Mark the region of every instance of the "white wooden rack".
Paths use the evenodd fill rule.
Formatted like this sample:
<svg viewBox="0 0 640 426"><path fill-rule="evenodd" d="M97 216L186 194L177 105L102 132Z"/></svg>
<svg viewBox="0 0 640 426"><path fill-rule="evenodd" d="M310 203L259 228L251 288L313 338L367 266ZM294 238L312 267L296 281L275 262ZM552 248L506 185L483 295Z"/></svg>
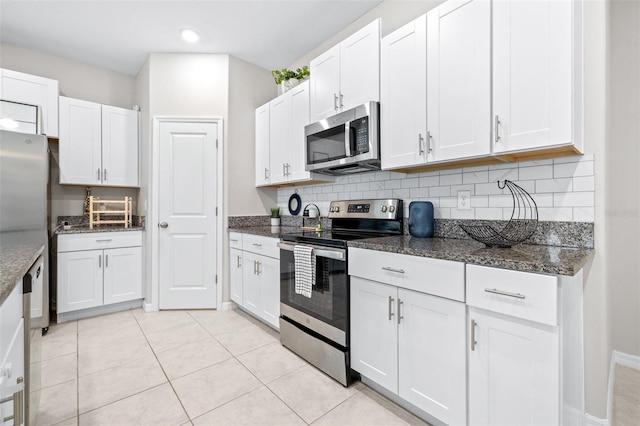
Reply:
<svg viewBox="0 0 640 426"><path fill-rule="evenodd" d="M124 197L124 199L116 200L102 200L97 197L90 196L89 211L90 223L89 221L90 229L93 229L94 225L115 224L124 225L125 229L132 226L132 197ZM116 215L121 216L123 219L112 219Z"/></svg>

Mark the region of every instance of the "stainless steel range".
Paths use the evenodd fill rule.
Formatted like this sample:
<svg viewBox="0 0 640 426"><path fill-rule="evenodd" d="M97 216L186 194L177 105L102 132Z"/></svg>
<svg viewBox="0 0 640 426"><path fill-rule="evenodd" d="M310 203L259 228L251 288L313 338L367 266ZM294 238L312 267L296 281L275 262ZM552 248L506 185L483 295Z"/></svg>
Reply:
<svg viewBox="0 0 640 426"><path fill-rule="evenodd" d="M347 255L347 242L351 240L383 236L399 235L403 234L403 201L398 199L334 201L330 203L329 216L332 221L331 229L320 232L308 231L283 235L280 244L280 272L281 302L280 333L281 343L345 386L349 385L352 379L349 349L349 283Z"/></svg>

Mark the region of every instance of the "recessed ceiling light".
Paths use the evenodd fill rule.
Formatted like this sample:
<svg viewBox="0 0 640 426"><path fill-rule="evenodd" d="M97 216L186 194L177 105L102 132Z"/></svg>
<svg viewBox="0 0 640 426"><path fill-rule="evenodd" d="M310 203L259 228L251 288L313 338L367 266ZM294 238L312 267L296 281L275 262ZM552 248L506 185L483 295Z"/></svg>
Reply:
<svg viewBox="0 0 640 426"><path fill-rule="evenodd" d="M181 34L184 40L188 42L193 43L197 42L199 38L199 35L194 30L185 28L181 30Z"/></svg>

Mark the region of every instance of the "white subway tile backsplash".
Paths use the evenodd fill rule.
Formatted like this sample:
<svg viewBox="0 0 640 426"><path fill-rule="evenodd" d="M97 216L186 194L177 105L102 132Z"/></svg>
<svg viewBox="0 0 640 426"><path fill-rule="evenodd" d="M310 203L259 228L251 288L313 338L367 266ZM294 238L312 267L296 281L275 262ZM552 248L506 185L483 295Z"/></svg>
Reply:
<svg viewBox="0 0 640 426"><path fill-rule="evenodd" d="M593 161L585 161L581 162L554 164L554 178L568 177L593 176L594 172L594 165Z"/></svg>
<svg viewBox="0 0 640 426"><path fill-rule="evenodd" d="M549 164L550 165L542 165L530 167L520 167L519 172L519 180L525 180L546 179L553 178L554 174L553 165Z"/></svg>
<svg viewBox="0 0 640 426"><path fill-rule="evenodd" d="M577 222L594 222L595 214L594 207L573 207L573 220Z"/></svg>
<svg viewBox="0 0 640 426"><path fill-rule="evenodd" d="M579 192L586 191L594 191L595 187L595 181L594 176L582 176L578 177L573 177L573 191Z"/></svg>
<svg viewBox="0 0 640 426"><path fill-rule="evenodd" d="M488 182L488 170L484 170L486 171L481 171L463 172L463 184L469 184L484 183Z"/></svg>
<svg viewBox="0 0 640 426"><path fill-rule="evenodd" d="M456 173L454 174L444 175L440 176L439 180L439 184L442 185L458 185L462 184L462 173Z"/></svg>
<svg viewBox="0 0 640 426"><path fill-rule="evenodd" d="M594 194L591 192L575 192L573 193L558 193L554 194L554 207L594 207Z"/></svg>
<svg viewBox="0 0 640 426"><path fill-rule="evenodd" d="M451 193L451 187L449 186L438 186L436 187L430 187L429 190L429 196L432 197L447 197L451 195L456 195Z"/></svg>
<svg viewBox="0 0 640 426"><path fill-rule="evenodd" d="M556 179L543 179L535 181L535 193L571 192L573 185L573 180L570 178L560 178Z"/></svg>
<svg viewBox="0 0 640 426"><path fill-rule="evenodd" d="M278 205L286 211L291 193L297 189L304 205L311 202L318 204L323 212L327 211L331 200L366 198L399 198L405 201L406 216L411 201L432 201L436 218L482 219L493 220L509 220L513 210L513 199L508 189L501 190L496 181L511 180L531 194L538 208L540 220L594 222L594 167L592 154L544 160L496 164L492 165L431 171L412 174L384 171L336 177L332 183L278 189L277 198ZM471 210L457 210L457 191L471 191Z"/></svg>

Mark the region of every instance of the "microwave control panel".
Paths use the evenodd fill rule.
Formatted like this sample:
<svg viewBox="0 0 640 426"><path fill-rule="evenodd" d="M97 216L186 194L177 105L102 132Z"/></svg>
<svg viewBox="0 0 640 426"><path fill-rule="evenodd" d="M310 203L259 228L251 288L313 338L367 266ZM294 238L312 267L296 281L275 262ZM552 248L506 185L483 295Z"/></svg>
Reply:
<svg viewBox="0 0 640 426"><path fill-rule="evenodd" d="M356 139L355 144L355 149L357 154L360 154L369 152L369 117L363 117L358 119L357 119L351 123L352 126L355 130L355 135Z"/></svg>

